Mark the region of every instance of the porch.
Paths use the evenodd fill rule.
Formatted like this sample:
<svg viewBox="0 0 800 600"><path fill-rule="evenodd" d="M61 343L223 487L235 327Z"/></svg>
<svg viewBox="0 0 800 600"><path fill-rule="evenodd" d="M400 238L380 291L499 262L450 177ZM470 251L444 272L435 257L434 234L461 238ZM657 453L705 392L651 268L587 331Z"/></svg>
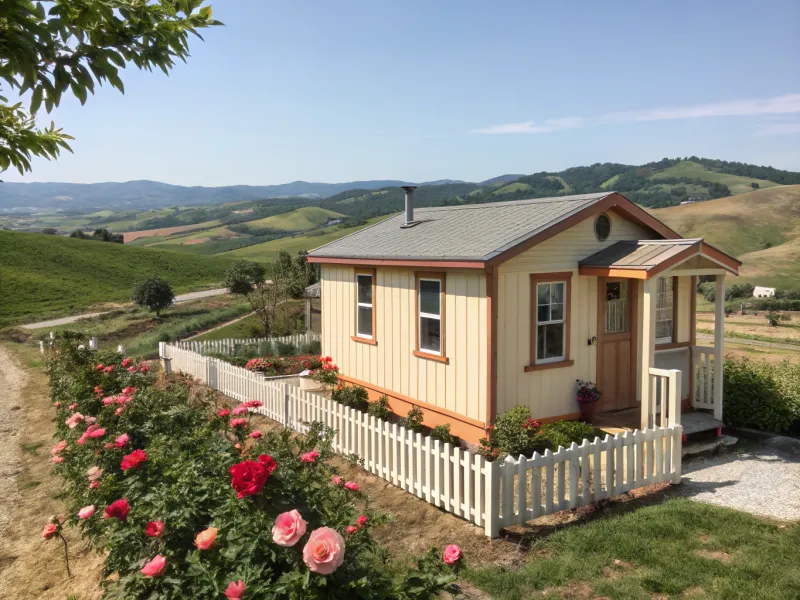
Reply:
<svg viewBox="0 0 800 600"><path fill-rule="evenodd" d="M721 364L723 360L725 274L738 275L739 262L698 239L620 241L580 262L579 275L598 277L598 289L597 382L604 399L594 422L600 428L612 433L628 430L682 425L684 436L721 429L723 388ZM715 338L713 347L698 346L695 339L696 317L696 281L701 276L715 280ZM683 310L678 313L679 297Z"/></svg>

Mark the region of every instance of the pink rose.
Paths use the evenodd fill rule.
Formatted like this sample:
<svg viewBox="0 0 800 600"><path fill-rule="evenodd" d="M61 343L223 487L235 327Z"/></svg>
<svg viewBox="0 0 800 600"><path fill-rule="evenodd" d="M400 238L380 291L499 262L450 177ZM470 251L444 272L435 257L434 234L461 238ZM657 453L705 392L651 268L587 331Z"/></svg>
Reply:
<svg viewBox="0 0 800 600"><path fill-rule="evenodd" d="M303 549L303 560L311 571L325 575L332 573L344 563L345 543L341 535L336 531L328 527L322 527L313 531Z"/></svg>
<svg viewBox="0 0 800 600"><path fill-rule="evenodd" d="M127 357L121 362L121 366L124 368L128 368L127 367L132 364L133 360L129 357Z"/></svg>
<svg viewBox="0 0 800 600"><path fill-rule="evenodd" d="M261 432L256 430L256 431L251 432L249 435L250 438L257 439L262 437L262 433Z"/></svg>
<svg viewBox="0 0 800 600"><path fill-rule="evenodd" d="M84 422L88 425L92 425L92 424L96 423L97 419L94 417L89 416L85 416L84 418Z"/></svg>
<svg viewBox="0 0 800 600"><path fill-rule="evenodd" d="M341 477L337 475L333 475L331 478L331 482L335 485L342 485L342 479Z"/></svg>
<svg viewBox="0 0 800 600"><path fill-rule="evenodd" d="M149 367L148 365L144 363L140 363L138 367L138 369L140 372L145 373L149 372Z"/></svg>
<svg viewBox="0 0 800 600"><path fill-rule="evenodd" d="M106 428L97 428L95 429L90 430L92 431L87 431L87 433L88 437L93 438L99 438L104 436L106 432Z"/></svg>
<svg viewBox="0 0 800 600"><path fill-rule="evenodd" d="M456 563L461 557L462 552L460 547L455 544L451 544L446 547L443 557L444 562L448 565L452 565Z"/></svg>
<svg viewBox="0 0 800 600"><path fill-rule="evenodd" d="M67 446L67 442L63 440L51 449L51 454L53 455L61 453Z"/></svg>
<svg viewBox="0 0 800 600"><path fill-rule="evenodd" d="M246 402L243 404L249 408L255 408L262 407L263 405L262 401L256 400L250 400Z"/></svg>
<svg viewBox="0 0 800 600"><path fill-rule="evenodd" d="M53 405L54 407L59 408L61 406L61 402L59 401L57 401L53 403Z"/></svg>
<svg viewBox="0 0 800 600"><path fill-rule="evenodd" d="M316 450L312 450L312 451L301 454L300 460L301 462L312 463L316 462L316 460L320 455Z"/></svg>
<svg viewBox="0 0 800 600"><path fill-rule="evenodd" d="M231 427L237 427L246 425L247 421L246 419L242 418L234 418L236 419L231 419L230 423Z"/></svg>
<svg viewBox="0 0 800 600"><path fill-rule="evenodd" d="M296 509L291 511L282 513L277 516L272 531L272 537L274 542L280 546L289 547L294 546L305 533L307 526L307 522L303 520L300 514Z"/></svg>
<svg viewBox="0 0 800 600"><path fill-rule="evenodd" d="M103 372L109 374L109 373L113 373L114 369L114 367L112 366L108 366L103 369Z"/></svg>
<svg viewBox="0 0 800 600"><path fill-rule="evenodd" d="M131 373L135 373L137 369L136 368L135 366L129 366L127 369L127 371Z"/></svg>
<svg viewBox="0 0 800 600"><path fill-rule="evenodd" d="M96 372L97 371L102 371L104 368L106 366L101 363L95 367Z"/></svg>
<svg viewBox="0 0 800 600"><path fill-rule="evenodd" d="M115 414L117 416L119 416L123 411L124 407L120 407L116 409Z"/></svg>
<svg viewBox="0 0 800 600"><path fill-rule="evenodd" d="M209 550L213 545L219 529L211 527L197 534L195 540L195 544L198 549L203 550Z"/></svg>
<svg viewBox="0 0 800 600"><path fill-rule="evenodd" d="M150 537L155 537L157 538L162 536L165 530L165 524L161 521L151 521L147 523L145 530L145 534Z"/></svg>
<svg viewBox="0 0 800 600"><path fill-rule="evenodd" d="M67 406L69 410L74 410L78 405L77 403L73 403Z"/></svg>
<svg viewBox="0 0 800 600"><path fill-rule="evenodd" d="M357 525L359 528L362 527L367 524L368 520L366 516L362 515L357 518Z"/></svg>
<svg viewBox="0 0 800 600"><path fill-rule="evenodd" d="M56 524L52 523L48 523L44 528L41 534L41 538L48 540L52 538L57 532L58 528Z"/></svg>
<svg viewBox="0 0 800 600"><path fill-rule="evenodd" d="M104 470L96 466L93 466L87 470L87 476L90 481L94 481L98 479L102 476L103 471Z"/></svg>
<svg viewBox="0 0 800 600"><path fill-rule="evenodd" d="M94 489L99 488L99 481L93 481L89 484L89 488L91 489Z"/></svg>
<svg viewBox="0 0 800 600"><path fill-rule="evenodd" d="M225 590L224 595L230 600L241 600L244 593L247 587L241 579L236 582L231 581L227 589Z"/></svg>
<svg viewBox="0 0 800 600"><path fill-rule="evenodd" d="M220 417L225 417L229 415L230 415L230 410L226 408L222 408L224 409L220 409L217 414Z"/></svg>
<svg viewBox="0 0 800 600"><path fill-rule="evenodd" d="M114 446L118 448L123 448L128 443L129 439L129 437L127 433L123 433L115 439Z"/></svg>
<svg viewBox="0 0 800 600"><path fill-rule="evenodd" d="M95 505L89 505L82 508L78 513L78 517L81 519L88 519L94 514L95 510Z"/></svg>
<svg viewBox="0 0 800 600"><path fill-rule="evenodd" d="M115 403L117 397L113 396L109 396L102 399L101 401L104 406L107 406Z"/></svg>
<svg viewBox="0 0 800 600"><path fill-rule="evenodd" d="M52 462L58 464L63 463L65 459L64 458L64 457L60 455L56 455L52 457Z"/></svg>
<svg viewBox="0 0 800 600"><path fill-rule="evenodd" d="M163 574L166 564L166 558L161 555L157 555L152 559L146 563L140 571L145 577L150 578L159 576Z"/></svg>
<svg viewBox="0 0 800 600"><path fill-rule="evenodd" d="M136 387L130 386L126 386L122 391L122 395L128 396L133 395L136 391Z"/></svg>
<svg viewBox="0 0 800 600"><path fill-rule="evenodd" d="M74 429L84 418L81 414L76 412L67 419L66 418L65 423L70 429Z"/></svg>
<svg viewBox="0 0 800 600"><path fill-rule="evenodd" d="M244 405L240 405L236 407L235 407L232 412L233 414L238 416L239 415L246 414L248 411L248 407Z"/></svg>
<svg viewBox="0 0 800 600"><path fill-rule="evenodd" d="M359 489L359 485L355 482L349 481L344 484L345 488L351 491L357 492Z"/></svg>
<svg viewBox="0 0 800 600"><path fill-rule="evenodd" d="M358 527L351 525L350 525L346 527L346 533L351 534L352 534L358 531Z"/></svg>

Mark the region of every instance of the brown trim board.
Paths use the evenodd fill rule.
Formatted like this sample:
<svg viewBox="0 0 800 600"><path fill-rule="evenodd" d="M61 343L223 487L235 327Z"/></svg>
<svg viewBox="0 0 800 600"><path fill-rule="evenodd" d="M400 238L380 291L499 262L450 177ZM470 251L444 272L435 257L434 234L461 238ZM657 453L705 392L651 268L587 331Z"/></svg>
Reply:
<svg viewBox="0 0 800 600"><path fill-rule="evenodd" d="M529 366L534 367L530 370L542 370L546 368L557 368L571 365L564 364L571 361L571 307L572 301L571 294L573 271L564 272L538 273L530 274L529 282L530 304L530 320L531 326L529 344ZM564 302L565 308L564 319L565 327L564 360L559 362L540 364L536 364L537 329L538 325L537 312L537 293L536 286L541 283L558 282L565 282L565 295Z"/></svg>
<svg viewBox="0 0 800 600"><path fill-rule="evenodd" d="M352 340L369 344L377 345L377 331L376 327L377 323L376 316L377 312L376 308L377 304L377 270L374 268L370 269L355 269L353 277L353 282L355 285L355 302L354 311L355 309L354 322L355 331L351 338ZM370 275L372 279L372 334L371 338L362 337L358 335L358 275Z"/></svg>

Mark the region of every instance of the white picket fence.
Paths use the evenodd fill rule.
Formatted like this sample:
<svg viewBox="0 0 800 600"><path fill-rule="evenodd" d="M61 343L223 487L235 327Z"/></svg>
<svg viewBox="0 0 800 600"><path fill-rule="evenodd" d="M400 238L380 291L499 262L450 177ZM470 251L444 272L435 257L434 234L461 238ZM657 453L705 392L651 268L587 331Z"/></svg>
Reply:
<svg viewBox="0 0 800 600"><path fill-rule="evenodd" d="M274 343L292 344L297 347L315 341L320 341L321 337L319 333L310 331L305 333L285 336L266 338L246 338L238 339L206 340L202 341L191 340L174 342L180 348L203 354L227 354L231 355L244 346L261 344L269 342Z"/></svg>
<svg viewBox="0 0 800 600"><path fill-rule="evenodd" d="M295 383L297 379L268 378L173 344L160 343L160 357L169 359L170 368L200 378L210 386L239 401L258 399L264 404L256 411L296 431L305 432L310 422L321 422L337 432L331 443L336 452L359 457L367 471L440 508L484 528L486 536L497 537L502 527L523 523L537 517L587 504L653 483L681 481L681 424L596 438L553 452L492 462L468 450L429 437L340 404L325 396L301 390Z"/></svg>

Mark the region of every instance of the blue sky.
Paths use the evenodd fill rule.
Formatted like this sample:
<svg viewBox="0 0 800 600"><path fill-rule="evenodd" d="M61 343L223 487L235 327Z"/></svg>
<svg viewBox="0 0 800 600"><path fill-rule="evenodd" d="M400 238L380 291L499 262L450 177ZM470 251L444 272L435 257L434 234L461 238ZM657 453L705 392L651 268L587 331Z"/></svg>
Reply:
<svg viewBox="0 0 800 600"><path fill-rule="evenodd" d="M33 173L24 177L10 170L1 175L6 181L57 181L86 182L149 179L184 185L270 184L299 179L330 182L387 178L419 181L446 178L476 181L504 173L529 173L601 162L641 163L665 157L694 155L800 169L800 4L795 0L776 2L601 2L371 1L267 2L263 0L215 0L214 16L225 23L191 44L192 58L167 75L125 70L126 95L104 87L82 107L70 97L50 116L75 138L73 155L65 154L57 161L35 160Z"/></svg>

